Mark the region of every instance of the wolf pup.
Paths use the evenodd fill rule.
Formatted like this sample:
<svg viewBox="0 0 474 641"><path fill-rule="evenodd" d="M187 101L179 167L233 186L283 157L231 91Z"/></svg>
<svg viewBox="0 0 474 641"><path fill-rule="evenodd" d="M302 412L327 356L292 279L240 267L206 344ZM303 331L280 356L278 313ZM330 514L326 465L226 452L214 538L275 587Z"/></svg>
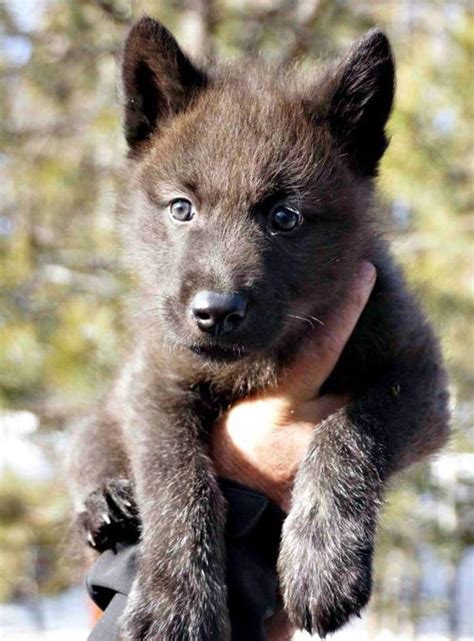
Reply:
<svg viewBox="0 0 474 641"><path fill-rule="evenodd" d="M334 631L367 604L371 590L371 568L377 519L386 484L394 473L438 449L448 437L447 385L440 353L431 328L404 283L377 228L372 196L378 164L387 146L385 127L393 103L394 65L389 42L380 30L369 31L337 64L312 78L287 70L236 62L205 69L195 66L164 27L146 16L132 27L125 44L122 69L125 135L130 150L122 212L126 255L139 284L141 320L136 323L134 347L106 403L81 428L74 452L75 491L90 542L100 550L132 534L139 511L141 528L139 568L121 625L123 640L205 641L230 639L226 598L224 544L225 506L207 450L207 437L212 424L236 400L276 386L295 351L312 331L294 316L323 317L348 294L351 280L362 259L376 264L378 276L372 295L324 391L350 394L352 402L320 424L295 480L291 509L284 523L278 569L284 607L297 627L322 635Z"/></svg>

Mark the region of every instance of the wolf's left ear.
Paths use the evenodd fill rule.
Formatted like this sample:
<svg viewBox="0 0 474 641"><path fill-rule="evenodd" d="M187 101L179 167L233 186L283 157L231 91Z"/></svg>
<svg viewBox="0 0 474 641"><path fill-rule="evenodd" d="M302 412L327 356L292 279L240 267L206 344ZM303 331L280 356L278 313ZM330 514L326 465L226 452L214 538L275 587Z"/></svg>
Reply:
<svg viewBox="0 0 474 641"><path fill-rule="evenodd" d="M141 143L148 139L164 120L186 109L192 99L206 84L206 75L196 67L183 52L173 36L163 25L149 17L144 17L133 25L126 39L123 55L122 76L124 99L124 124L126 140L132 152L139 150Z"/></svg>
<svg viewBox="0 0 474 641"><path fill-rule="evenodd" d="M347 155L347 159L355 171L363 175L372 176L376 174L378 163L388 145L388 141L385 132L385 126L393 104L395 81L395 66L389 42L384 33L378 29L374 29L358 40L339 64L331 78L327 115L331 132L342 152Z"/></svg>

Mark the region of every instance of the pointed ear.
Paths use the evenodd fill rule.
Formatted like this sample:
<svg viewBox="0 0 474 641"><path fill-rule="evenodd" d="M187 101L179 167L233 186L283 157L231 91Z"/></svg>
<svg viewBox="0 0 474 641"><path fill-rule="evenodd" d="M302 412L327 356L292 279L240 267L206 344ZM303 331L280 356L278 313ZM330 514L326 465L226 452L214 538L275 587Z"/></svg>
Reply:
<svg viewBox="0 0 474 641"><path fill-rule="evenodd" d="M373 29L357 42L338 65L330 82L330 90L328 116L331 132L342 151L347 157L354 170L363 175L372 176L376 174L379 161L389 144L385 132L385 125L390 114L393 102L395 82L395 66L389 42L384 33L377 29Z"/></svg>
<svg viewBox="0 0 474 641"><path fill-rule="evenodd" d="M135 153L164 120L186 109L192 99L206 84L206 75L196 67L183 52L170 32L158 22L145 16L133 25L126 40L123 54L122 75L124 98L124 122L125 136L131 151Z"/></svg>

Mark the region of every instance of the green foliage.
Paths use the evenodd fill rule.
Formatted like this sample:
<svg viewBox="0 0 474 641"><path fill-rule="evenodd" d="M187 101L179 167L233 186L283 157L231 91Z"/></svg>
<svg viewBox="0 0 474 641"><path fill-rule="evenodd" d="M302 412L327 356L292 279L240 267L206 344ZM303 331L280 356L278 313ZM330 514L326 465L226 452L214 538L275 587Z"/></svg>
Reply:
<svg viewBox="0 0 474 641"><path fill-rule="evenodd" d="M30 592L29 584L36 584L44 594L53 593L70 585L73 569L70 551L65 542L67 504L63 487L56 482L33 483L24 481L9 472L2 477L0 485L0 566L3 570L0 574L0 600Z"/></svg>

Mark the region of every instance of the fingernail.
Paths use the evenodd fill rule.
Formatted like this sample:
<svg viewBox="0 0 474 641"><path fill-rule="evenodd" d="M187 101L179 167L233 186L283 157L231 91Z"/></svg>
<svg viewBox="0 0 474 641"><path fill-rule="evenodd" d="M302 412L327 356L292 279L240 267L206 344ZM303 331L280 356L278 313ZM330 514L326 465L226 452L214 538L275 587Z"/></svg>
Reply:
<svg viewBox="0 0 474 641"><path fill-rule="evenodd" d="M364 282L370 283L375 280L376 274L376 270L373 264L365 260L361 265L358 272L358 279Z"/></svg>

